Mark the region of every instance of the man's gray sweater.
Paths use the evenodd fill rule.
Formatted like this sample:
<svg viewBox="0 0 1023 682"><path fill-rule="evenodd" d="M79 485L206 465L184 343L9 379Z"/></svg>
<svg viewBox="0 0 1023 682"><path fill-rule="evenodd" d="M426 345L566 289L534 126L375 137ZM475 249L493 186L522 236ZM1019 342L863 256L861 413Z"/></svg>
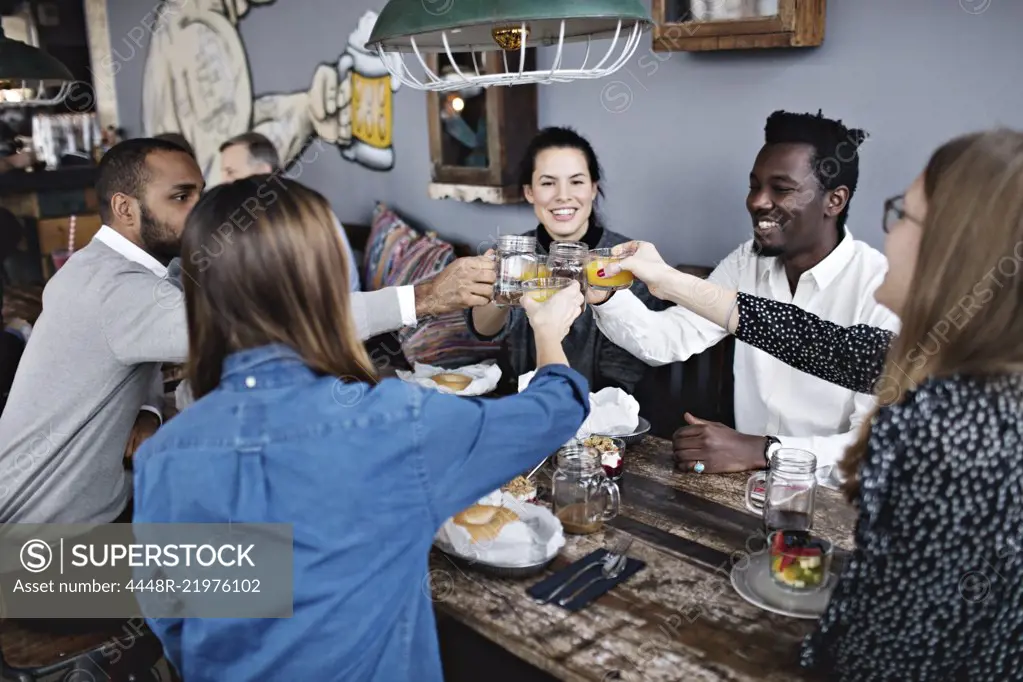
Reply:
<svg viewBox="0 0 1023 682"><path fill-rule="evenodd" d="M6 407L0 419L0 522L51 523L103 523L115 520L131 497L131 481L123 466L123 454L131 430L142 405L162 405L161 362L183 362L188 348L183 299L166 280L95 239L58 270L43 291L43 309L21 359Z"/></svg>

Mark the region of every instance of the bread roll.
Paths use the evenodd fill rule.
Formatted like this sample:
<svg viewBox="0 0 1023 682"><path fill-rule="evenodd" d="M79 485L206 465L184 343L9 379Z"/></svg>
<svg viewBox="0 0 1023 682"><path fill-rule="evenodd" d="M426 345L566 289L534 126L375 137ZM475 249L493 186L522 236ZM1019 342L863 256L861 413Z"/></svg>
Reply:
<svg viewBox="0 0 1023 682"><path fill-rule="evenodd" d="M476 504L460 512L454 517L455 523L474 525L486 524L492 520L495 514L500 507L497 506L483 505Z"/></svg>
<svg viewBox="0 0 1023 682"><path fill-rule="evenodd" d="M443 373L432 376L432 379L438 384L456 391L464 390L472 381L472 377L457 373Z"/></svg>
<svg viewBox="0 0 1023 682"><path fill-rule="evenodd" d="M455 524L465 528L469 533L474 544L481 541L495 539L499 534L502 528L509 523L519 520L519 516L513 511L504 507L481 505L476 504L455 515L452 520Z"/></svg>

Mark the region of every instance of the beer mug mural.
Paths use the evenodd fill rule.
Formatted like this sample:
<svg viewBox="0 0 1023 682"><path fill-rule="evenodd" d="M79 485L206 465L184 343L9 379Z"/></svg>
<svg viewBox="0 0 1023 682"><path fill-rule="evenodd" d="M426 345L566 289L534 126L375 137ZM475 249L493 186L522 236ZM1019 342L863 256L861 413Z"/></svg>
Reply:
<svg viewBox="0 0 1023 682"><path fill-rule="evenodd" d="M342 155L347 159L376 170L387 170L394 166L394 154L392 143L392 94L399 88L400 80L392 77L382 59L365 48L377 16L374 12L367 12L360 21L358 28L349 35L348 48L339 61L338 70L342 90L350 90L351 133L348 145L342 147Z"/></svg>
<svg viewBox="0 0 1023 682"><path fill-rule="evenodd" d="M181 133L191 144L209 187L220 183L219 146L230 137L249 131L260 132L273 142L285 167L299 157L304 163L320 157L334 144L343 158L380 172L392 169L395 160L392 133L393 97L401 81L392 79L382 59L365 48L378 15L371 10L362 14L339 58L336 51L319 64L298 68L299 87L289 91L257 94L253 90L248 49L279 51L279 44L244 45L238 24L258 14L261 22L274 12L282 15L268 20L285 24L290 16L272 0L208 0L198 3L181 0L162 0L156 9L143 77L142 129L147 136L170 132ZM133 58L137 47L131 40L111 44L112 71ZM321 148L303 152L311 138ZM281 26L285 33L302 27Z"/></svg>

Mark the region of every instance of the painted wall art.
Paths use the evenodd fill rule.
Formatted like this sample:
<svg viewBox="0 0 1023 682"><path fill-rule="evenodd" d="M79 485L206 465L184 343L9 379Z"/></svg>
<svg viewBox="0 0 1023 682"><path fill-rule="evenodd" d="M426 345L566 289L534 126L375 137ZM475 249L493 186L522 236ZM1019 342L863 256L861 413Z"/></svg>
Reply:
<svg viewBox="0 0 1023 682"><path fill-rule="evenodd" d="M348 36L347 45L336 61L310 66L309 85L284 93L254 94L247 50L261 48L244 45L238 26L251 11L286 12L286 2L278 4L271 0L165 0L161 3L144 67L142 121L145 136L169 132L181 132L193 146L207 182L211 186L219 183L219 146L230 137L250 130L262 133L274 143L285 166L297 157L311 140L318 139L337 146L343 158L373 170L386 171L394 167L393 130L393 98L399 87L399 79L392 78L382 59L365 48L378 14L368 10Z"/></svg>

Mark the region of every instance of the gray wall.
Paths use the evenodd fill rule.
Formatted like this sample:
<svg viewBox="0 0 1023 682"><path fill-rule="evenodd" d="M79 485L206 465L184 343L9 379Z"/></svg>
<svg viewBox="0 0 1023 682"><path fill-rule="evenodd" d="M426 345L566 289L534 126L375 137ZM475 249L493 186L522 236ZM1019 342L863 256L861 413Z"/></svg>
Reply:
<svg viewBox="0 0 1023 682"><path fill-rule="evenodd" d="M606 173L605 216L616 231L656 242L670 261L712 265L749 235L750 223L744 207L748 172L760 145L765 117L777 108L824 113L872 133L862 150L860 189L853 201L849 226L856 236L879 248L883 245L880 224L882 199L901 191L921 169L933 147L955 134L1001 124L1023 129L1022 42L1023 2L1008 0L830 0L824 45L818 49L724 53L652 53L648 36L627 67L606 80L540 87L540 125L569 124L593 142ZM535 222L527 205L496 207L427 199L429 161L424 94L402 87L396 94L394 117L396 168L381 174L345 161L328 149L304 169L302 179L328 196L343 221L367 222L375 199L385 200L418 222L463 241L478 242L492 235L529 229ZM384 0L280 0L269 6L253 6L241 24L256 94L307 89L316 63L336 59L362 12L383 7ZM144 49L135 58L120 60L117 88L121 121L130 134L140 134L140 102ZM109 0L112 46L123 57L130 52L124 38L150 8L137 0Z"/></svg>

